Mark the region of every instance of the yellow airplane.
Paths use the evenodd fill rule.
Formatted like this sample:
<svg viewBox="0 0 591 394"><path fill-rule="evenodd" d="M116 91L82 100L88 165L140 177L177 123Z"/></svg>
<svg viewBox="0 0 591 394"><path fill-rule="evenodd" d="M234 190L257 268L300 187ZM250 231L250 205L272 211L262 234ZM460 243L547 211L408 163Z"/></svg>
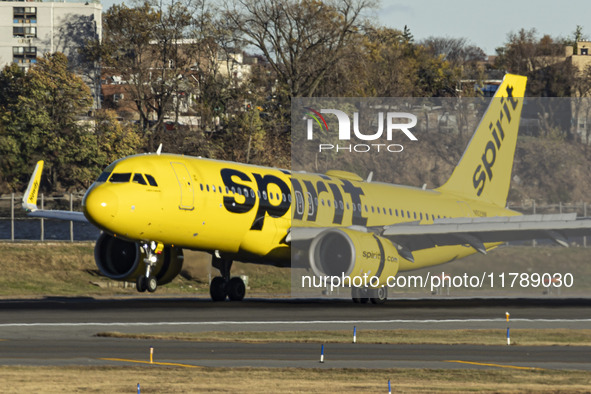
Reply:
<svg viewBox="0 0 591 394"><path fill-rule="evenodd" d="M507 74L500 86L459 163L446 184L433 190L365 181L356 174L342 171L330 171L325 174L295 173L286 170L157 152L126 157L109 165L85 194L82 212L37 210L36 202L43 162L38 163L22 201L32 216L69 220L89 221L103 231L95 246L95 262L104 275L115 280L136 281L138 291L155 291L158 285L169 283L181 270L183 259L182 249L206 251L212 254L212 264L221 274L210 283L210 296L215 301L244 299L245 287L242 279L230 275L233 260L286 267L305 264L318 276L345 276L351 278L370 273L379 280L370 286L352 287L353 301L381 303L387 299L386 278L405 271L449 262L477 252L484 253L502 242L521 239L549 238L564 246L568 236L587 233L591 226L588 220L577 220L575 215L523 215L505 208L526 82L526 77Z"/></svg>

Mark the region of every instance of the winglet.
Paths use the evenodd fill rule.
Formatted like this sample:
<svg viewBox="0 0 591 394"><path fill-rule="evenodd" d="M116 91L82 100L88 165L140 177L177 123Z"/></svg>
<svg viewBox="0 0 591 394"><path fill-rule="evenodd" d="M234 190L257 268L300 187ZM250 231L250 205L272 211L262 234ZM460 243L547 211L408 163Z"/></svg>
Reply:
<svg viewBox="0 0 591 394"><path fill-rule="evenodd" d="M27 188L23 197L23 201L22 206L25 210L34 211L38 209L36 204L37 200L41 177L42 172L44 163L43 161L38 161L34 171L32 175Z"/></svg>

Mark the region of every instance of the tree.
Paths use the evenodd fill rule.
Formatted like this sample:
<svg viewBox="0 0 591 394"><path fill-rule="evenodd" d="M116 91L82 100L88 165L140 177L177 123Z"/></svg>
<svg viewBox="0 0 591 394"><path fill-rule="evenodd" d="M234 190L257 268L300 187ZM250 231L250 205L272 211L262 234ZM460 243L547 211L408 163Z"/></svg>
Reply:
<svg viewBox="0 0 591 394"><path fill-rule="evenodd" d="M131 126L120 126L113 113L99 112L94 122L81 122L80 115L87 113L92 103L89 89L79 77L69 71L66 57L60 53L44 55L26 74L15 65L6 66L0 74L0 172L3 178L0 182L11 190L21 190L29 177L32 163L41 159L47 161L44 177L52 191L67 188L88 187L104 167L116 158L136 152L141 147L141 141ZM90 128L91 123L95 125L94 129Z"/></svg>
<svg viewBox="0 0 591 394"><path fill-rule="evenodd" d="M175 2L164 8L146 2L142 5L134 8L129 8L125 5L113 5L103 16L103 40L100 51L104 65L114 74L120 74L130 89L129 91L136 105L143 130L156 130L161 128L166 113L174 110L175 99L180 97L182 74L193 64L192 47L185 41L188 37L188 28L192 22L191 14L188 8L180 2ZM154 124L149 123L154 118Z"/></svg>
<svg viewBox="0 0 591 394"><path fill-rule="evenodd" d="M497 48L497 58L494 66L516 74L528 76L527 96L557 97L562 96L570 96L570 82L569 78L572 73L565 61L564 50L565 42L553 38L547 35L539 38L535 29L526 30L522 29L518 32L509 34L507 43L502 47Z"/></svg>
<svg viewBox="0 0 591 394"><path fill-rule="evenodd" d="M350 44L350 40L357 30L363 11L375 6L371 0L345 0L341 1L331 0L322 1L314 0L237 0L225 11L225 16L241 34L245 43L259 49L277 76L280 83L286 86L290 96L313 96L317 90L320 83L343 56L343 48Z"/></svg>

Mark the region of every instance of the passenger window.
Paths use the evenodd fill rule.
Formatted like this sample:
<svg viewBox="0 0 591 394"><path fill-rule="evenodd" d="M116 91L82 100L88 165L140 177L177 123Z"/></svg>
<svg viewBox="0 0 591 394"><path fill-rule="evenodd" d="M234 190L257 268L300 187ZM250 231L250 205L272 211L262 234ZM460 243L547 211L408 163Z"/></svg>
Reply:
<svg viewBox="0 0 591 394"><path fill-rule="evenodd" d="M203 184L200 184L200 190L203 191L204 189Z"/></svg>
<svg viewBox="0 0 591 394"><path fill-rule="evenodd" d="M220 186L218 186L218 190L221 194L222 192L222 187Z"/></svg>
<svg viewBox="0 0 591 394"><path fill-rule="evenodd" d="M158 187L158 185L154 177L149 174L145 174L145 176L149 184L150 185L154 187Z"/></svg>
<svg viewBox="0 0 591 394"><path fill-rule="evenodd" d="M110 177L109 182L114 183L126 183L130 181L131 177L131 173L115 173Z"/></svg>
<svg viewBox="0 0 591 394"><path fill-rule="evenodd" d="M379 215L380 211L380 207L377 207L377 212Z"/></svg>
<svg viewBox="0 0 591 394"><path fill-rule="evenodd" d="M391 208L389 208L389 212L390 216L393 216L393 213Z"/></svg>
<svg viewBox="0 0 591 394"><path fill-rule="evenodd" d="M236 191L235 187L232 187L231 189L233 195L234 193L235 195Z"/></svg>
<svg viewBox="0 0 591 394"><path fill-rule="evenodd" d="M209 186L210 185L206 184L206 189L208 193L210 191Z"/></svg>
<svg viewBox="0 0 591 394"><path fill-rule="evenodd" d="M136 183L143 185L147 185L147 184L144 178L141 173L136 173L133 178L133 182Z"/></svg>
<svg viewBox="0 0 591 394"><path fill-rule="evenodd" d="M395 216L397 216L398 218L399 214L398 211L399 210L395 209Z"/></svg>
<svg viewBox="0 0 591 394"><path fill-rule="evenodd" d="M212 185L212 191L215 192L216 190L215 185Z"/></svg>
<svg viewBox="0 0 591 394"><path fill-rule="evenodd" d="M251 198L255 198L255 195L254 190L250 189L252 190L250 190Z"/></svg>
<svg viewBox="0 0 591 394"><path fill-rule="evenodd" d="M227 186L225 187L226 193L227 194L231 193L230 192L229 188Z"/></svg>
<svg viewBox="0 0 591 394"><path fill-rule="evenodd" d="M288 200L290 204L292 202L292 198L291 194L288 194Z"/></svg>
<svg viewBox="0 0 591 394"><path fill-rule="evenodd" d="M372 213L376 213L375 212L374 206L371 206L371 209Z"/></svg>

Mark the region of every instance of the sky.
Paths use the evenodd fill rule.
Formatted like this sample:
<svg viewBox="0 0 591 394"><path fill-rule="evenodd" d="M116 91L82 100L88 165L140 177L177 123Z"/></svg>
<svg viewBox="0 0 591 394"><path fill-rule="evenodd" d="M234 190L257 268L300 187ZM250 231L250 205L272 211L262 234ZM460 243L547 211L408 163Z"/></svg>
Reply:
<svg viewBox="0 0 591 394"><path fill-rule="evenodd" d="M381 0L380 5L372 17L377 19L381 25L402 30L406 24L417 41L431 36L468 39L470 44L478 46L488 55L495 55L495 49L505 43L509 33L518 31L522 28L528 30L535 27L540 37L545 34L555 37L571 37L577 25L581 25L586 36L591 37L591 1L587 0L430 0ZM102 0L103 10L108 9L111 5L123 3L118 0Z"/></svg>

